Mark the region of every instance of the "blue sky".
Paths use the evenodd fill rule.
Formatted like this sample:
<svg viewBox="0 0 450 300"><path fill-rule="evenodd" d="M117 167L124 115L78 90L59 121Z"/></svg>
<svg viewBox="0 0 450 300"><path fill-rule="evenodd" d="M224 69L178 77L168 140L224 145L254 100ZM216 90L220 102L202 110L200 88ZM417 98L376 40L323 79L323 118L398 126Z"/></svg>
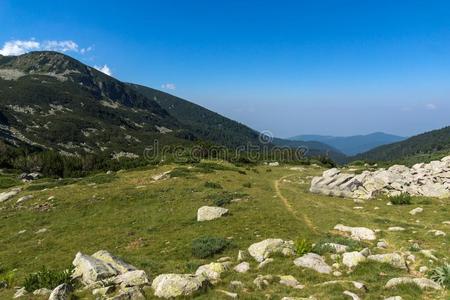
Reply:
<svg viewBox="0 0 450 300"><path fill-rule="evenodd" d="M138 83L164 90L207 107L259 130L269 130L281 137L305 134L351 135L381 131L408 136L450 124L450 1L310 1L43 1L1 0L0 8L0 53L9 53L17 48L5 48L7 43L35 41L41 49L57 49L73 56L90 65L101 67L105 65L120 80ZM20 50L28 51L25 43Z"/></svg>

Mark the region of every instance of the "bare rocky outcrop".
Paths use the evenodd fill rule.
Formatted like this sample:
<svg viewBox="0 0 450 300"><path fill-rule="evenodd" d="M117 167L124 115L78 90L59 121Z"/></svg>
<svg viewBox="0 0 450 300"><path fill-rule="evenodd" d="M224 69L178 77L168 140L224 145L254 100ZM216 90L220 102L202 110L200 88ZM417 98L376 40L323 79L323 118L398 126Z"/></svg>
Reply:
<svg viewBox="0 0 450 300"><path fill-rule="evenodd" d="M339 169L335 168L323 172L322 176L313 178L311 182L310 192L327 195L351 198L369 199L382 194L391 196L406 193L415 196L437 197L441 198L450 196L450 155L439 161L433 161L427 164L417 164L410 168L400 165L394 165L387 169L381 169L374 171L365 171L360 174L346 173L342 173Z"/></svg>

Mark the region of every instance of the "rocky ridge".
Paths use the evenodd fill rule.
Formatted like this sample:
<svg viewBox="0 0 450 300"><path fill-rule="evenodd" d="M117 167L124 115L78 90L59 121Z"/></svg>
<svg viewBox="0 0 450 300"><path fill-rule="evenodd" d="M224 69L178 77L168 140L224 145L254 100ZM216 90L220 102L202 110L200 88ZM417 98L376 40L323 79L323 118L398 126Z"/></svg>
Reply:
<svg viewBox="0 0 450 300"><path fill-rule="evenodd" d="M394 165L387 169L379 169L375 171L365 171L360 174L348 173L344 173L340 170L336 168L327 170L319 177L314 177L311 182L310 192L333 196L361 199L369 199L381 195L395 196L404 193L414 196L420 196L444 198L450 196L450 155L439 161L433 161L429 163L422 163L416 164L410 168L402 165Z"/></svg>

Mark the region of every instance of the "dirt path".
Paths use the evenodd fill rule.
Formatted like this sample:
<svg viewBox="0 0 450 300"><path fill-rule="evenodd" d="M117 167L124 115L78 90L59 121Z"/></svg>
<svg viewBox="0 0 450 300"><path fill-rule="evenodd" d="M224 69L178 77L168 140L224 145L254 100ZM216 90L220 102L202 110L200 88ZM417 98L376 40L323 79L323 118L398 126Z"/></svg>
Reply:
<svg viewBox="0 0 450 300"><path fill-rule="evenodd" d="M282 195L279 185L283 180L296 175L298 174L293 174L291 175L287 175L280 178L274 182L275 191L277 196L282 202L285 207L294 217L296 219L306 224L308 228L314 232L314 233L318 233L318 230L309 217L304 213L302 213L294 209L287 198L286 197Z"/></svg>

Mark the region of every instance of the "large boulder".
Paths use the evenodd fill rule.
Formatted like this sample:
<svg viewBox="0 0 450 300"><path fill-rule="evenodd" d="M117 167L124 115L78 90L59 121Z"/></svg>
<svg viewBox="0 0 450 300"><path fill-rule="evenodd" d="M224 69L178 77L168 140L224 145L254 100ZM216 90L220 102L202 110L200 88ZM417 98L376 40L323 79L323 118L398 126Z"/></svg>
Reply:
<svg viewBox="0 0 450 300"><path fill-rule="evenodd" d="M282 254L285 256L291 256L295 254L293 241L285 241L281 239L267 239L260 242L251 245L248 249L249 254L258 262L262 262L273 254L278 253Z"/></svg>
<svg viewBox="0 0 450 300"><path fill-rule="evenodd" d="M96 258L110 265L115 269L121 273L124 273L129 271L133 271L137 270L137 268L131 265L124 262L124 261L108 252L109 251L101 250L92 255L92 257Z"/></svg>
<svg viewBox="0 0 450 300"><path fill-rule="evenodd" d="M83 283L87 284L91 284L98 281L115 276L119 274L118 270L109 264L101 260L88 255L83 254L79 252L76 256L73 262L74 269L73 278L80 278Z"/></svg>
<svg viewBox="0 0 450 300"><path fill-rule="evenodd" d="M335 230L343 232L350 233L350 237L355 240L375 240L376 238L375 232L373 230L363 227L353 227L347 226L340 224L339 224L334 227Z"/></svg>
<svg viewBox="0 0 450 300"><path fill-rule="evenodd" d="M294 260L294 264L299 267L301 267L308 268L320 273L329 274L332 272L332 268L325 261L323 257L317 254L313 253L308 253Z"/></svg>
<svg viewBox="0 0 450 300"><path fill-rule="evenodd" d="M200 208L199 207L197 214L197 221L206 221L213 220L219 218L228 213L228 209L227 209L220 207L204 206Z"/></svg>
<svg viewBox="0 0 450 300"><path fill-rule="evenodd" d="M190 296L198 291L207 284L207 279L203 276L198 276L190 274L163 274L158 276L153 280L152 284L152 288L154 291L155 296L168 299L169 298L173 298L181 296Z"/></svg>

